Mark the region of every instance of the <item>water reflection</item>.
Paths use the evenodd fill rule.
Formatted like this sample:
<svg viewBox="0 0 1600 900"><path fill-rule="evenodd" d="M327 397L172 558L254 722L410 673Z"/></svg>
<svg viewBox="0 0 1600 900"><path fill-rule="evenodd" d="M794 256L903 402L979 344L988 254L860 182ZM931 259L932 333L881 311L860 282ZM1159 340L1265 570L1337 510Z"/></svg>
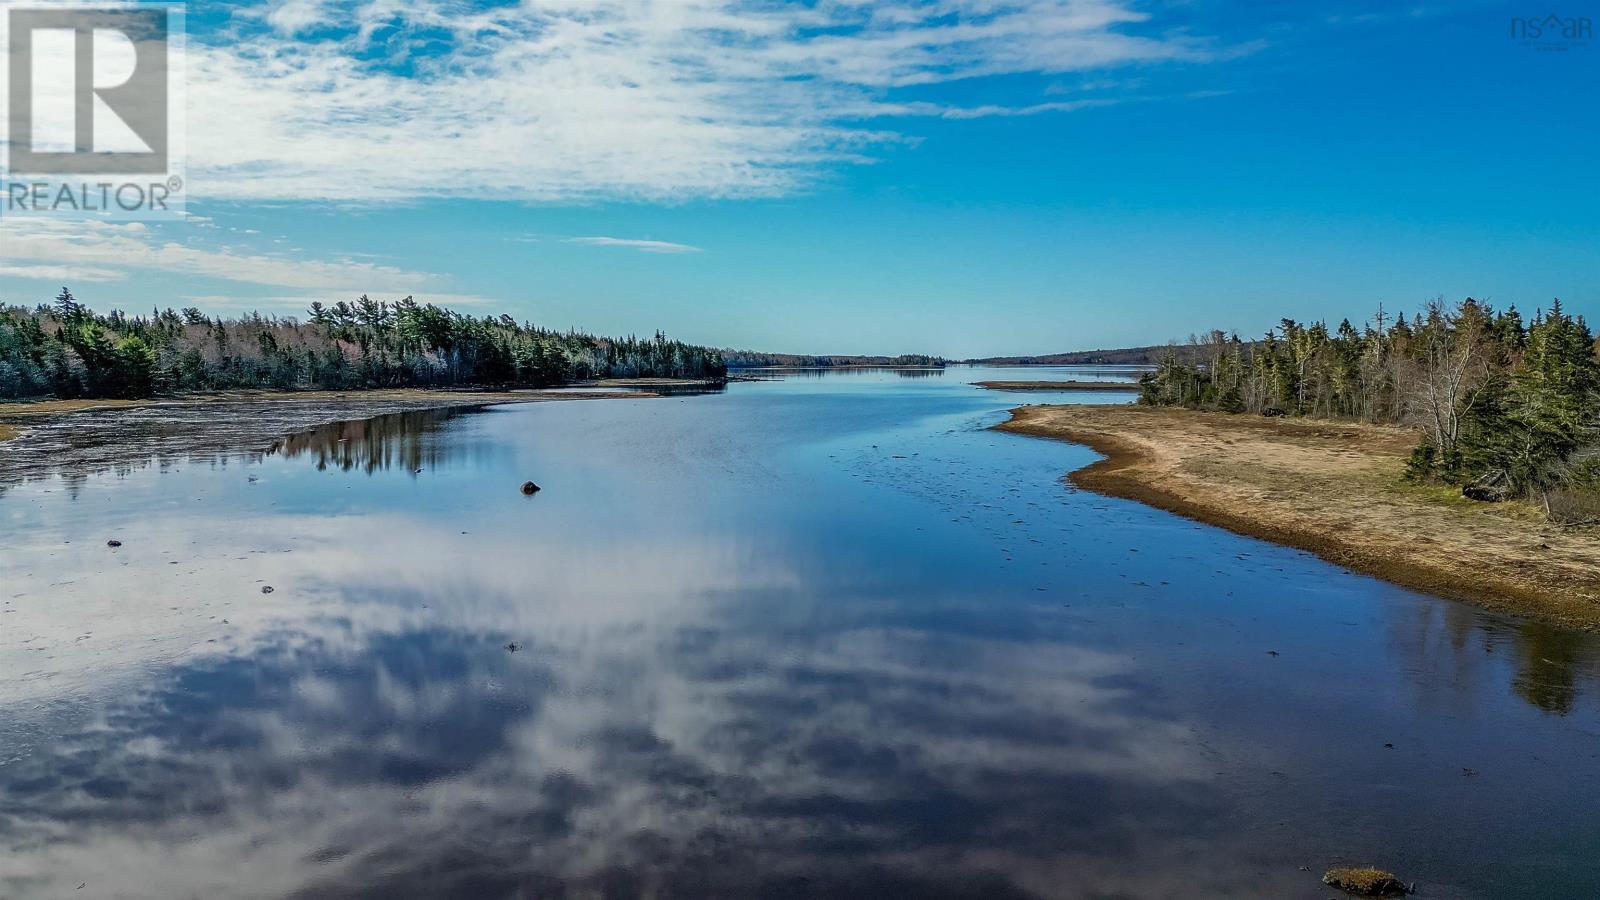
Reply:
<svg viewBox="0 0 1600 900"><path fill-rule="evenodd" d="M0 896L267 896L541 896L1324 897L1315 873L1332 862L1384 861L1440 897L1595 896L1600 864L1587 823L1600 813L1596 640L1409 594L1308 558L1139 507L1062 489L1060 470L1093 458L1084 450L979 431L1005 401L952 380L902 383L887 376L844 393L813 381L743 385L713 398L519 406L476 414L395 416L296 435L248 467L180 467L83 482L76 503L33 485L3 499L8 541L0 566ZM547 486L532 503L514 489L527 476Z"/></svg>
<svg viewBox="0 0 1600 900"><path fill-rule="evenodd" d="M268 453L291 458L306 456L312 458L319 471L332 467L345 471L357 470L369 473L396 468L418 474L424 467L439 465L449 453L459 454L467 449L462 442L440 441L437 434L449 423L480 410L448 409L405 412L359 420L335 423L288 436L272 446Z"/></svg>
<svg viewBox="0 0 1600 900"><path fill-rule="evenodd" d="M494 405L496 395L460 393L395 397L357 392L351 395L316 393L273 400L209 401L160 401L47 417L26 429L25 436L6 444L0 471L0 496L15 486L55 479L70 490L80 489L89 477L107 475L123 478L152 469L168 473L189 466L220 467L258 462L270 448L284 444L284 434L304 429L307 423L336 422L423 408L421 415L437 414L440 402L464 410ZM555 392L515 392L527 399L549 396Z"/></svg>
<svg viewBox="0 0 1600 900"><path fill-rule="evenodd" d="M1594 634L1564 629L1544 623L1503 618L1457 602L1420 605L1409 611L1408 623L1395 623L1389 630L1389 639L1410 666L1427 673L1449 672L1449 680L1419 679L1413 685L1419 692L1458 697L1466 709L1480 701L1475 695L1463 692L1464 686L1494 678L1508 684L1511 695L1544 712L1564 716L1570 714L1600 686L1600 641Z"/></svg>
<svg viewBox="0 0 1600 900"><path fill-rule="evenodd" d="M105 702L87 727L61 729L4 768L5 894L54 896L85 882L147 896L480 896L518 892L613 896L799 893L836 895L1021 896L1044 892L1065 866L1093 867L1118 849L1192 834L1221 809L1184 725L1160 713L1127 658L1058 640L981 634L917 623L928 607L854 594L843 611L815 593L806 559L772 541L685 535L599 548L551 533L531 549L494 527L483 540L458 540L420 518L387 516L363 523L384 541L381 555L356 553L364 537L324 527L295 555L271 557L278 622L231 610L232 650L206 651ZM241 572L207 566L208 590L221 593ZM131 561L147 580L166 578L156 559ZM1154 887L1156 875L1115 876Z"/></svg>
<svg viewBox="0 0 1600 900"><path fill-rule="evenodd" d="M1517 695L1543 710L1562 715L1572 713L1585 688L1592 688L1600 679L1600 648L1592 636L1535 622L1522 622L1515 625L1513 643L1518 669L1513 685Z"/></svg>
<svg viewBox="0 0 1600 900"><path fill-rule="evenodd" d="M814 367L792 367L776 368L758 367L737 369L732 372L743 379L807 380L829 377L853 376L892 375L898 378L918 379L942 377L946 367L861 366Z"/></svg>

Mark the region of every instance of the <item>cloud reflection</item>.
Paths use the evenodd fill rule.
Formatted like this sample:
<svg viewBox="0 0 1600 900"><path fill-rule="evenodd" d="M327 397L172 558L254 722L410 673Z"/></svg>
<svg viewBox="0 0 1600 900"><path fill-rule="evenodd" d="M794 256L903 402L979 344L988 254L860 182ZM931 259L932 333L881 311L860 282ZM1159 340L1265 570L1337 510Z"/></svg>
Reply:
<svg viewBox="0 0 1600 900"><path fill-rule="evenodd" d="M883 413L810 397L751 409L732 394L713 403L557 404L465 418L446 429L425 416L330 428L242 469L181 464L80 481L71 501L42 481L8 494L0 599L0 896L193 896L1051 896L1084 897L1295 896L1309 887L1297 864L1369 849L1406 827L1430 832L1408 844L1451 851L1463 828L1486 834L1461 808L1504 812L1564 783L1461 778L1499 738L1506 704L1557 748L1573 736L1547 727L1580 714L1596 645L1334 575L1323 563L1250 545L1259 563L1228 551L1244 540L1058 492L1056 447L952 430L948 419L916 420L941 452L871 426ZM1356 610L1378 610L1387 641L1327 642ZM838 445L786 457L777 448L809 439L817 421L857 429ZM1388 709L1372 710L1366 683L1392 669ZM531 500L514 489L528 472L550 487ZM1009 462L1008 448L1038 449L1037 467ZM847 454L849 473L805 464ZM1527 746L1506 740L1503 761Z"/></svg>
<svg viewBox="0 0 1600 900"><path fill-rule="evenodd" d="M573 545L510 553L511 540L479 542L469 561L420 550L443 540L426 522L392 516L363 524L384 534L394 562L345 552L335 527L283 561L280 594L306 602L274 606L275 617L243 618L234 651L195 655L103 708L98 720L11 763L4 779L7 894L52 896L85 881L115 892L143 895L508 895L517 892L615 895L799 892L1026 895L1026 867L1151 835L1184 831L1216 804L1182 725L1143 713L1126 659L1073 645L945 633L848 618L797 635L765 626L810 601L784 559L759 543L621 547L636 564L578 594L559 576L528 589L535 573L594 571L551 564Z"/></svg>

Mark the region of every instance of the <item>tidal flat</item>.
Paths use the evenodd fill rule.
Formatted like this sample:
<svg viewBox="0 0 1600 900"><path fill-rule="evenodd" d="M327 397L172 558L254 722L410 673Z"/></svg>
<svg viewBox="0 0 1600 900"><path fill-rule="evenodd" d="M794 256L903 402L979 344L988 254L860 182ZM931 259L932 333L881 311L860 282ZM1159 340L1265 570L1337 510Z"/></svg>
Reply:
<svg viewBox="0 0 1600 900"><path fill-rule="evenodd" d="M456 409L535 402L658 396L656 390L718 390L721 384L654 378L647 382L612 380L548 390L487 391L407 389L347 391L231 391L142 399L49 400L0 404L0 484L50 475L77 476L180 458L228 458L239 454L260 456L289 435L331 423L359 420L403 412Z"/></svg>

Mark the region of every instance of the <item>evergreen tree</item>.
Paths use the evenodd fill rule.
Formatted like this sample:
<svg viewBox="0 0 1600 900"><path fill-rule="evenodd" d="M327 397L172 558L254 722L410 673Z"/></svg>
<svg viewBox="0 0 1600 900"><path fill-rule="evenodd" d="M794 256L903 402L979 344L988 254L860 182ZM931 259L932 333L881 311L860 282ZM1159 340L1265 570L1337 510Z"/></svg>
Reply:
<svg viewBox="0 0 1600 900"><path fill-rule="evenodd" d="M0 306L0 397L139 397L162 391L266 387L288 390L415 386L548 386L596 377L635 376L720 379L727 370L720 351L674 341L658 331L650 340L604 338L575 332L554 332L504 316L476 318L407 297L393 303L362 296L354 302L312 303L308 323L252 313L237 319L210 319L195 308L130 317L118 311L96 316L64 287L53 303L32 309Z"/></svg>
<svg viewBox="0 0 1600 900"><path fill-rule="evenodd" d="M1204 362L1186 366L1171 352L1140 381L1142 403L1227 411L1348 418L1418 426L1427 435L1407 464L1409 477L1475 485L1480 495L1523 494L1546 503L1558 491L1600 489L1600 343L1582 319L1568 315L1558 301L1528 324L1514 307L1498 313L1488 304L1469 297L1452 307L1437 299L1421 315L1389 317L1381 308L1362 330L1347 320L1331 331L1322 321L1306 325L1287 318L1258 341L1224 349L1218 330L1202 344L1210 350Z"/></svg>

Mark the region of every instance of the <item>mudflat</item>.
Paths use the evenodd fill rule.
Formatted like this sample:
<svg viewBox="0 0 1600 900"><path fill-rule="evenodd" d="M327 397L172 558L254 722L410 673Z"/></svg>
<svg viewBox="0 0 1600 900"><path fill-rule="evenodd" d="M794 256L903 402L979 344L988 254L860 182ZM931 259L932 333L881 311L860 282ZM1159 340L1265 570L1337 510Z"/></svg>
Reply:
<svg viewBox="0 0 1600 900"><path fill-rule="evenodd" d="M1418 590L1575 627L1600 628L1600 529L1550 526L1532 503L1480 503L1462 498L1455 489L1410 484L1402 479L1403 461L1417 441L1417 433L1402 428L1310 420L1271 418L1135 406L1074 405L1020 407L997 429L1082 443L1108 457L1068 475L1070 483L1089 491L1135 500L1230 530L1313 552L1329 561Z"/></svg>
<svg viewBox="0 0 1600 900"><path fill-rule="evenodd" d="M646 390L622 392L597 383L598 390L521 390L504 392L440 390L410 388L348 391L231 391L136 400L103 399L61 400L0 404L0 486L49 474L82 475L161 457L263 452L287 434L339 421L429 409L473 407L512 403L658 396Z"/></svg>

